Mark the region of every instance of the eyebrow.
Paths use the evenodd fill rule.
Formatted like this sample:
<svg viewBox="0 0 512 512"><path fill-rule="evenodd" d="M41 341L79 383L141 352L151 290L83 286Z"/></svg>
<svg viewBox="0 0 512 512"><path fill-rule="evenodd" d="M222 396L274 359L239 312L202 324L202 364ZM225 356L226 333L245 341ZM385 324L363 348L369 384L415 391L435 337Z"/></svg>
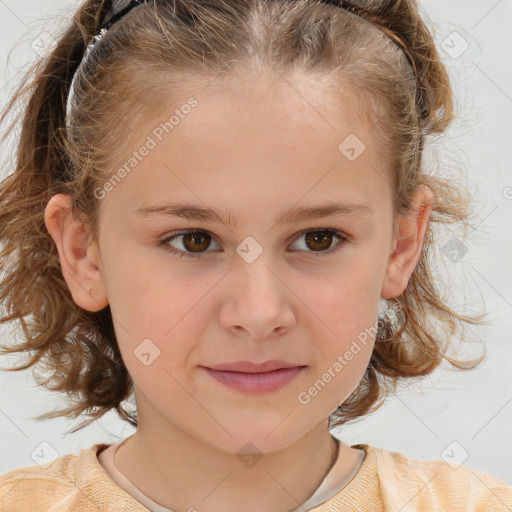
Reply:
<svg viewBox="0 0 512 512"><path fill-rule="evenodd" d="M182 218L187 220L222 223L234 227L236 226L236 216L231 211L221 217L218 213L209 208L200 207L190 204L160 204L162 205L144 206L140 207L132 213L133 216L145 218L152 217L173 217ZM332 202L327 204L311 207L301 207L295 208L285 213L277 222L281 222L287 224L292 224L307 220L336 216L345 216L363 218L371 216L375 213L368 204L360 203L338 203Z"/></svg>

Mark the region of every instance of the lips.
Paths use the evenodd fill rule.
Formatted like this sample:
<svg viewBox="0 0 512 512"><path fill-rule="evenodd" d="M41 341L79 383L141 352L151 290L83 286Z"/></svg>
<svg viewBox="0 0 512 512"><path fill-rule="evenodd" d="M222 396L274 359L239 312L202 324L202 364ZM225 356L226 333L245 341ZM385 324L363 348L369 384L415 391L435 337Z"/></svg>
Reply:
<svg viewBox="0 0 512 512"><path fill-rule="evenodd" d="M297 367L302 365L293 364L278 360L269 360L262 363L255 363L247 361L242 361L217 365L209 368L213 370L238 372L249 373L256 373L267 372L280 369Z"/></svg>
<svg viewBox="0 0 512 512"><path fill-rule="evenodd" d="M206 372L217 381L224 385L245 393L254 394L268 393L276 390L286 385L298 374L307 367L303 365L296 365L276 360L273 360L262 363L254 363L247 361L243 361L218 365L211 367L202 367Z"/></svg>

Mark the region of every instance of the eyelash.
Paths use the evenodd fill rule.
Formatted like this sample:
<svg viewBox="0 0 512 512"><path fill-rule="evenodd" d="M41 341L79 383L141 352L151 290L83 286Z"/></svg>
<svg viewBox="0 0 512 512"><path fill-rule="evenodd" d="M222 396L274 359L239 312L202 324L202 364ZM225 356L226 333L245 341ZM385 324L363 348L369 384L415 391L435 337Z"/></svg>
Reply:
<svg viewBox="0 0 512 512"><path fill-rule="evenodd" d="M213 252L211 251L207 251L196 253L188 253L181 250L174 249L168 244L181 236L188 234L205 234L213 238L207 231L199 230L186 230L171 235L160 241L159 246L162 246L164 250L178 257L196 259L208 252ZM340 239L340 241L333 248L323 251L305 251L310 252L316 257L319 257L331 255L339 251L349 240L349 236L339 230L328 228L319 228L317 229L313 229L305 230L299 233L295 241L305 234L315 232L328 233Z"/></svg>

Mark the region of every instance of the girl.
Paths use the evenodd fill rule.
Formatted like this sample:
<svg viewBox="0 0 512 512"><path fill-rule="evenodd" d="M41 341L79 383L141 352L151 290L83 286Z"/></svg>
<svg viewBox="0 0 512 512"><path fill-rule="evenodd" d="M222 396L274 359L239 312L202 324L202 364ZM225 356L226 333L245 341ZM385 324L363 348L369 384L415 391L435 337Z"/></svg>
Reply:
<svg viewBox="0 0 512 512"><path fill-rule="evenodd" d="M86 0L29 85L22 86L9 106L28 94L15 170L1 183L2 301L7 307L2 322L19 320L26 341L4 343L4 352L27 354L26 365L42 368L41 384L70 395L70 408L45 415L97 418L113 408L137 429L133 435L113 445L99 444L47 464L10 471L0 479L1 511L94 511L98 510L231 512L342 511L512 511L512 488L487 474L448 462L419 460L366 444L349 445L335 438L329 430L374 411L400 380L428 375L445 359L459 369L472 368L480 361L460 361L446 355L458 323L478 323L480 318L459 315L440 299L428 259L434 240L432 223L464 222L470 208L460 189L426 173L420 162L426 137L445 131L453 117L451 83L414 1L192 0L118 2ZM137 412L129 407L133 392Z"/></svg>

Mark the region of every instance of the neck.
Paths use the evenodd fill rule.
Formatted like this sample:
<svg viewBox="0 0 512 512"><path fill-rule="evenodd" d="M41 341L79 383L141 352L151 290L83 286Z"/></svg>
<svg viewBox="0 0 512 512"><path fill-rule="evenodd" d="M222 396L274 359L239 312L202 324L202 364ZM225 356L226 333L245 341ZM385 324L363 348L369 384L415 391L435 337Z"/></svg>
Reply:
<svg viewBox="0 0 512 512"><path fill-rule="evenodd" d="M319 486L335 461L338 448L336 441L329 433L327 419L295 442L283 449L269 453L244 456L223 451L190 435L168 422L156 426L152 417L151 428L145 428L146 423L139 410L139 425L136 432L117 450L115 462L119 470L142 492L158 503L177 512L192 510L232 512L242 510L246 512L259 512L263 510L274 512L292 511L308 500Z"/></svg>

